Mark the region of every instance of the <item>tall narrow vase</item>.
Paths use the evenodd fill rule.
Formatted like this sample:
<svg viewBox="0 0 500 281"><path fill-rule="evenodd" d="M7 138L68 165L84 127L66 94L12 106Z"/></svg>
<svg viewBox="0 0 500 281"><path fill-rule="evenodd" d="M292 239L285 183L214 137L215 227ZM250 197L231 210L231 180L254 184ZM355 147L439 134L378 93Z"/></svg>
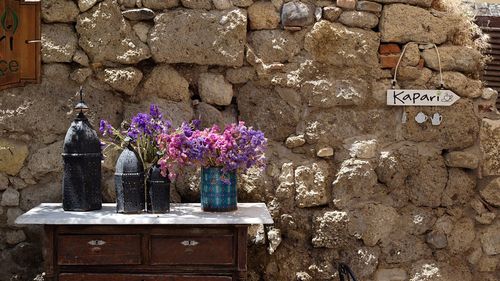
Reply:
<svg viewBox="0 0 500 281"><path fill-rule="evenodd" d="M202 168L201 187L201 206L203 211L212 212L223 212L232 211L237 209L237 179L236 172L223 173L221 168L217 167L211 167L207 168Z"/></svg>
<svg viewBox="0 0 500 281"><path fill-rule="evenodd" d="M163 177L161 174L160 168L157 164L149 169L148 178L146 181L147 205L147 213L168 213L170 209L170 181L167 177Z"/></svg>

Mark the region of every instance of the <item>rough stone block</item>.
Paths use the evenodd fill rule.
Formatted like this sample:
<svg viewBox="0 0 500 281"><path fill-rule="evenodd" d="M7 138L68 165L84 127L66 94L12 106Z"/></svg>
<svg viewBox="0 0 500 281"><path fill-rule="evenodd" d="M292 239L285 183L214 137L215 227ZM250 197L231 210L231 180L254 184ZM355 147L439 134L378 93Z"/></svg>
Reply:
<svg viewBox="0 0 500 281"><path fill-rule="evenodd" d="M476 188L476 180L475 176L467 172L462 169L456 168L452 168L448 170L448 181L442 197L442 206L463 205L469 202L471 197L473 196Z"/></svg>
<svg viewBox="0 0 500 281"><path fill-rule="evenodd" d="M413 6L401 4L392 4L384 7L380 21L381 42L392 42L405 43L410 41L421 42L426 42L438 44L443 43L456 32L456 25L453 24L451 19L444 17L436 17L427 10Z"/></svg>
<svg viewBox="0 0 500 281"><path fill-rule="evenodd" d="M344 9L353 10L356 8L357 0L337 0L336 2L337 6Z"/></svg>
<svg viewBox="0 0 500 281"><path fill-rule="evenodd" d="M216 9L220 10L224 10L229 9L233 7L234 7L231 1L232 0L213 0L213 3Z"/></svg>
<svg viewBox="0 0 500 281"><path fill-rule="evenodd" d="M500 235L498 235L500 232L500 224L498 220L497 221L494 225L489 226L481 236L480 238L482 246L483 251L488 255L495 255L500 254Z"/></svg>
<svg viewBox="0 0 500 281"><path fill-rule="evenodd" d="M77 42L77 37L71 25L63 24L42 24L42 58L43 62L47 63L62 62L71 62L76 51L78 43Z"/></svg>
<svg viewBox="0 0 500 281"><path fill-rule="evenodd" d="M12 188L7 188L3 193L1 198L0 205L3 206L10 206L14 207L19 205L19 201L20 195L18 191Z"/></svg>
<svg viewBox="0 0 500 281"><path fill-rule="evenodd" d="M98 1L99 0L78 0L78 6L81 12L84 12L88 10L94 6Z"/></svg>
<svg viewBox="0 0 500 281"><path fill-rule="evenodd" d="M0 138L0 172L4 172L10 175L16 175L21 169L23 165L24 161L28 155L28 146L22 142L10 139Z"/></svg>
<svg viewBox="0 0 500 281"><path fill-rule="evenodd" d="M420 148L416 146L403 143L400 143L387 148L380 152L380 162L376 170L380 182L384 183L390 188L401 190L400 196L405 196L417 206L437 207L441 205L441 199L448 180L447 174L447 170L439 150L434 149L425 146ZM420 149L427 149L426 153L419 152Z"/></svg>
<svg viewBox="0 0 500 281"><path fill-rule="evenodd" d="M477 153L465 151L454 151L447 153L445 156L445 162L448 167L453 167L470 169L474 169L478 168L479 164L479 159Z"/></svg>
<svg viewBox="0 0 500 281"><path fill-rule="evenodd" d="M336 106L345 106L360 105L364 102L368 94L366 90L368 87L366 81L354 78L350 80L346 79L333 80L329 79L312 80L304 82L301 91L305 100L308 101L308 105L312 107L323 108L330 108Z"/></svg>
<svg viewBox="0 0 500 281"><path fill-rule="evenodd" d="M103 62L108 61L126 64L135 64L151 56L148 46L141 41L132 29L129 23L125 20L117 3L112 0L105 0L89 11L79 15L77 22L76 29L79 35L79 44L82 48L90 57L93 62Z"/></svg>
<svg viewBox="0 0 500 281"><path fill-rule="evenodd" d="M212 4L210 0L181 0L182 5L187 8L194 9L201 9L208 10L212 9Z"/></svg>
<svg viewBox="0 0 500 281"><path fill-rule="evenodd" d="M336 207L343 209L349 206L351 199L356 198L358 201L360 198L364 199L370 196L377 182L377 176L370 162L364 160L352 159L348 159L342 163L340 168L332 185L332 200Z"/></svg>
<svg viewBox="0 0 500 281"><path fill-rule="evenodd" d="M314 214L313 219L313 232L312 243L314 247L337 248L343 246L347 244L349 240L346 236L346 232L347 224L349 221L348 213L344 212L336 211L326 211L328 212L318 213Z"/></svg>
<svg viewBox="0 0 500 281"><path fill-rule="evenodd" d="M0 173L0 191L6 190L9 184L9 179L5 173ZM305 144L305 139L304 142Z"/></svg>
<svg viewBox="0 0 500 281"><path fill-rule="evenodd" d="M360 11L364 11L378 13L382 11L382 5L378 3L370 1L358 1L357 6L356 4L356 9Z"/></svg>
<svg viewBox="0 0 500 281"><path fill-rule="evenodd" d="M189 88L189 84L187 80L178 73L175 69L168 65L157 65L153 70L147 77L144 83L142 91L145 94L151 96L157 96L168 100L177 102L182 101L188 101L190 97Z"/></svg>
<svg viewBox="0 0 500 281"><path fill-rule="evenodd" d="M295 195L295 201L297 206L301 208L319 206L327 204L328 200L327 191L328 185L328 181L330 174L329 172L330 168L326 162L322 161L321 162L317 162L307 165L300 166L295 169L295 186L296 190Z"/></svg>
<svg viewBox="0 0 500 281"><path fill-rule="evenodd" d="M381 268L376 271L375 276L375 281L406 281L408 277L407 278L407 274L405 270L401 268L393 268L387 269Z"/></svg>
<svg viewBox="0 0 500 281"><path fill-rule="evenodd" d="M12 230L6 232L6 242L11 245L15 245L22 242L26 240L26 236L23 230Z"/></svg>
<svg viewBox="0 0 500 281"><path fill-rule="evenodd" d="M316 154L318 157L325 158L332 157L334 154L334 150L333 148L328 146L329 147L324 147L317 150Z"/></svg>
<svg viewBox="0 0 500 281"><path fill-rule="evenodd" d="M281 11L281 22L282 26L297 26L302 27L313 24L315 21L315 9L314 5L297 1L292 1L294 2L289 2L284 4Z"/></svg>
<svg viewBox="0 0 500 281"><path fill-rule="evenodd" d="M81 65L81 66L88 67L89 65L89 59L86 53L81 50L76 50L76 51L73 57L73 61Z"/></svg>
<svg viewBox="0 0 500 281"><path fill-rule="evenodd" d="M289 136L296 131L296 127L300 119L300 95L292 90L286 93L291 96L290 103L283 99L278 91L258 86L250 82L240 89L237 100L240 113L240 118L254 127L263 131L268 138L280 141L284 141ZM268 121L273 119L273 123Z"/></svg>
<svg viewBox="0 0 500 281"><path fill-rule="evenodd" d="M340 16L338 20L341 23L347 26L367 29L371 29L377 26L379 22L379 18L375 14L367 12L361 11L344 11Z"/></svg>
<svg viewBox="0 0 500 281"><path fill-rule="evenodd" d="M375 66L378 62L378 58L377 51L379 47L379 38L376 32L354 28L347 28L343 25L338 23L332 23L328 21L320 21L315 24L310 32L306 36L304 44L305 49L310 52L314 59L320 62L338 66L370 65Z"/></svg>
<svg viewBox="0 0 500 281"><path fill-rule="evenodd" d="M469 218L462 218L455 224L453 229L448 238L448 246L451 252L455 254L462 253L469 249L476 236L475 237L474 221Z"/></svg>
<svg viewBox="0 0 500 281"><path fill-rule="evenodd" d="M483 154L482 169L484 175L489 176L496 176L500 175L500 120L483 119L480 134L480 144L481 150Z"/></svg>
<svg viewBox="0 0 500 281"><path fill-rule="evenodd" d="M93 73L92 69L88 68L79 68L75 70L70 74L70 79L74 81L79 84L83 84L86 80L86 79L90 77Z"/></svg>
<svg viewBox="0 0 500 281"><path fill-rule="evenodd" d="M424 107L417 107L405 108L409 120L413 120L404 125L404 137L408 140L420 142L421 141L426 141L435 143L444 149L457 149L469 147L473 145L478 137L479 131L478 117L475 115L473 103L469 100L465 99L461 99L449 107L441 107L437 112L442 115L442 123L438 126L433 126L430 121L420 124L414 121L415 116L420 112L432 117L437 111ZM485 132L483 124L483 134ZM489 145L485 145L485 150Z"/></svg>
<svg viewBox="0 0 500 281"><path fill-rule="evenodd" d="M79 10L77 6L74 1L68 0L47 0L41 2L41 13L43 21L47 23L58 22L76 22L76 17L79 13Z"/></svg>
<svg viewBox="0 0 500 281"><path fill-rule="evenodd" d="M293 148L299 147L305 144L306 142L304 135L298 135L296 136L291 136L287 138L285 144L288 148L292 149Z"/></svg>
<svg viewBox="0 0 500 281"><path fill-rule="evenodd" d="M151 29L148 41L153 57L157 62L176 63L192 63L204 65L217 65L240 66L243 64L244 51L244 45L246 41L247 20L246 11L239 9L233 9L222 11L177 10L158 15L155 19L155 26Z"/></svg>
<svg viewBox="0 0 500 281"><path fill-rule="evenodd" d="M105 69L102 75L102 80L116 90L122 92L128 95L134 95L136 88L142 79L143 75L141 71L134 67L129 67L125 68L111 68Z"/></svg>
<svg viewBox="0 0 500 281"><path fill-rule="evenodd" d="M374 246L382 239L386 238L392 231L399 217L397 212L393 207L377 204L367 204L367 205L358 210L353 211L352 218L348 223L348 227L349 233L358 235L360 239L362 239L365 245L370 246Z"/></svg>
<svg viewBox="0 0 500 281"><path fill-rule="evenodd" d="M197 116L197 119L201 121L201 128L209 128L217 124L220 128L224 128L226 124L223 114L218 109L213 106L209 104L204 102L200 102L195 108L195 116Z"/></svg>
<svg viewBox="0 0 500 281"><path fill-rule="evenodd" d="M63 163L61 155L63 148L63 141L61 140L50 145L42 148L33 153L30 157L27 166L30 171L34 176L38 177L51 172L57 171L61 171L63 167Z"/></svg>
<svg viewBox="0 0 500 281"><path fill-rule="evenodd" d="M9 208L7 211L7 225L11 227L16 227L15 221L17 218L18 217L24 213L21 209L17 208ZM16 226L19 227L19 225Z"/></svg>
<svg viewBox="0 0 500 281"><path fill-rule="evenodd" d="M355 137L344 140L344 148L349 151L350 157L361 159L369 159L377 157L378 147L378 141L372 136L360 137Z"/></svg>
<svg viewBox="0 0 500 281"><path fill-rule="evenodd" d="M401 63L402 66L417 66L421 58L420 53L420 51L418 47L418 44L414 43L410 43L406 46L406 50L405 53L402 58Z"/></svg>
<svg viewBox="0 0 500 281"><path fill-rule="evenodd" d="M481 195L484 200L490 204L496 207L500 207L500 178L497 178L493 180L483 188L480 192Z"/></svg>
<svg viewBox="0 0 500 281"><path fill-rule="evenodd" d="M154 10L163 10L176 7L178 6L180 1L178 0L142 0L142 5L147 8Z"/></svg>
<svg viewBox="0 0 500 281"><path fill-rule="evenodd" d="M232 100L233 96L233 90L232 85L225 80L223 75L210 73L204 73L200 75L198 83L199 93L202 101L212 104L225 106L230 104Z"/></svg>
<svg viewBox="0 0 500 281"><path fill-rule="evenodd" d="M477 73L481 68L482 54L478 51L469 47L459 46L443 46L438 48L441 61L441 66L443 71L455 71L467 73ZM427 49L422 52L422 56L425 61L425 65L431 69L439 71L439 63L436 51L433 47L432 49Z"/></svg>
<svg viewBox="0 0 500 281"><path fill-rule="evenodd" d="M154 104L158 106L160 111L163 113L164 118L171 121L173 127L179 127L182 123L192 119L194 117L193 110L189 101L183 101L177 102L169 100L163 98L153 97L149 97L144 99L138 104L126 103L124 107L123 119L126 120L137 114L139 112L148 112L151 104Z"/></svg>
<svg viewBox="0 0 500 281"><path fill-rule="evenodd" d="M280 22L280 15L273 4L270 2L260 1L252 4L248 9L248 16L250 25L250 29L254 30L269 29L274 29L278 27Z"/></svg>
<svg viewBox="0 0 500 281"><path fill-rule="evenodd" d="M474 280L467 265L462 262L460 262L452 259L452 263L448 263L447 264L448 260L438 262L434 260L420 260L413 263L411 269L409 273L409 280L416 280L421 281L426 280L445 281L453 281L457 280L464 281L470 281Z"/></svg>
<svg viewBox="0 0 500 281"><path fill-rule="evenodd" d="M332 22L336 21L340 16L342 13L342 9L338 7L334 6L323 7L323 15L322 13L323 18Z"/></svg>
<svg viewBox="0 0 500 281"><path fill-rule="evenodd" d="M265 63L284 62L289 61L301 51L302 45L303 33L293 33L289 31L277 30L262 30L251 32L248 37L248 41L255 53L255 55ZM280 40L276 40L276 38L280 38Z"/></svg>
<svg viewBox="0 0 500 281"><path fill-rule="evenodd" d="M235 68L231 68L226 71L226 75L225 76L228 81L233 84L242 84L254 79L256 75L255 69L252 67L245 66L247 67Z"/></svg>

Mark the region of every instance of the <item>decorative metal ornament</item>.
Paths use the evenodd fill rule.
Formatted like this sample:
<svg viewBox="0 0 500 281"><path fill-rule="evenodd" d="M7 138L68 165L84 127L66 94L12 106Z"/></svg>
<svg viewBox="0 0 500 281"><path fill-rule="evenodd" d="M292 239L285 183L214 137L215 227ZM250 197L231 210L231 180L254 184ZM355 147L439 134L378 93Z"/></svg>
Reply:
<svg viewBox="0 0 500 281"><path fill-rule="evenodd" d="M435 114L430 118L431 120L432 125L437 126L439 126L441 123L443 119L443 116L440 114L436 112L437 113L433 113Z"/></svg>
<svg viewBox="0 0 500 281"><path fill-rule="evenodd" d="M415 121L420 124L421 124L427 121L428 120L428 116L423 113L424 112L419 112L415 117Z"/></svg>
<svg viewBox="0 0 500 281"><path fill-rule="evenodd" d="M147 205L147 213L168 213L170 210L170 181L167 177L163 177L159 166L155 165L149 170L148 177L146 181Z"/></svg>
<svg viewBox="0 0 500 281"><path fill-rule="evenodd" d="M134 150L129 146L122 151L117 161L115 172L115 184L117 200L117 213L141 213L145 208L145 194L144 169L142 163Z"/></svg>
<svg viewBox="0 0 500 281"><path fill-rule="evenodd" d="M88 211L102 209L101 178L101 167L102 153L99 139L96 132L92 127L84 113L88 108L83 101L83 91L80 87L80 101L74 109L79 110L78 115L72 123L65 136L62 156L64 163L64 170L62 187L63 191L63 209L66 211Z"/></svg>

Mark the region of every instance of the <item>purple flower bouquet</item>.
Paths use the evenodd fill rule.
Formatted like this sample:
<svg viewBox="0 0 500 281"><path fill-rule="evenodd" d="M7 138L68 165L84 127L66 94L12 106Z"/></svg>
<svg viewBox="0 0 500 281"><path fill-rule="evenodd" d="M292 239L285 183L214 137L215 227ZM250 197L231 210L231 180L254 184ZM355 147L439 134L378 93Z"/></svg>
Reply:
<svg viewBox="0 0 500 281"><path fill-rule="evenodd" d="M189 165L202 167L201 195L202 207L204 211L230 211L237 209L236 172L245 173L250 167L265 167L265 151L267 147L267 140L262 132L246 126L243 122L229 125L222 131L216 126L202 130L196 130L198 123L194 122L190 124L185 123L173 133L164 133L159 135L158 140L160 148L164 153L158 162L163 175L169 174L172 179L180 167Z"/></svg>
<svg viewBox="0 0 500 281"><path fill-rule="evenodd" d="M122 124L122 130L114 128L110 123L105 120L100 120L100 131L104 139L101 140L104 147L104 155L108 149L119 149L130 145L138 155L146 172L156 164L162 153L157 142L159 134L168 134L171 130L172 126L170 121L164 119L157 106L152 103L149 113L139 113L131 118L131 122Z"/></svg>

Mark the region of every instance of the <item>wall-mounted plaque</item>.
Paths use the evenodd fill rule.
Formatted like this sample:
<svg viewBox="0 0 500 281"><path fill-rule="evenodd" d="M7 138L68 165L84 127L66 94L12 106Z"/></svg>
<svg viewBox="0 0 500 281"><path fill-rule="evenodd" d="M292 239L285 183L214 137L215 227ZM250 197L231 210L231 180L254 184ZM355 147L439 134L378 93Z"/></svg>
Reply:
<svg viewBox="0 0 500 281"><path fill-rule="evenodd" d="M41 59L40 50L40 2L29 1L25 0L0 0L0 90L15 87L21 86L27 83L40 83L40 78Z"/></svg>
<svg viewBox="0 0 500 281"><path fill-rule="evenodd" d="M450 106L461 98L453 92L449 90L419 90L397 89L387 90L387 105L396 106Z"/></svg>

